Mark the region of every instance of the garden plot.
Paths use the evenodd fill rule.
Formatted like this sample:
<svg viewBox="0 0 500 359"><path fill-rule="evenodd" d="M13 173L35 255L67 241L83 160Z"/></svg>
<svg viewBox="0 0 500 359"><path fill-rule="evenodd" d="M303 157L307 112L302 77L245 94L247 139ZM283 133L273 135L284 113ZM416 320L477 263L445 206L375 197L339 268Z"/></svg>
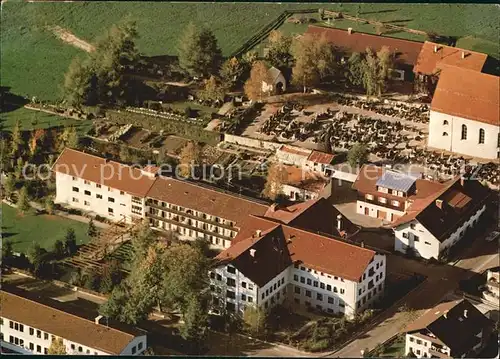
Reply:
<svg viewBox="0 0 500 359"><path fill-rule="evenodd" d="M162 147L167 154L178 156L183 148L189 140L188 140L184 138L173 135L168 135L163 142L163 147Z"/></svg>

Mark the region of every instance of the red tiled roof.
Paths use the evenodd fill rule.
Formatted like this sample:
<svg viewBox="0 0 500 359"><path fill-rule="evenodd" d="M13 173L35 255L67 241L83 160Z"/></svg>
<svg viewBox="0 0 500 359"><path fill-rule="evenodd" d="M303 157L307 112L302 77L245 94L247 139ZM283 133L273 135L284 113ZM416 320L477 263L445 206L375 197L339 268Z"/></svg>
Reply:
<svg viewBox="0 0 500 359"><path fill-rule="evenodd" d="M423 45L420 52L415 66L414 67L414 72L429 75L435 74L444 65L451 65L455 66L480 72L485 64L488 55L481 53L463 49L434 43L426 41ZM437 52L433 52L436 46ZM462 53L464 53L464 58L462 58Z"/></svg>
<svg viewBox="0 0 500 359"><path fill-rule="evenodd" d="M294 262L300 262L310 268L357 282L362 275L376 253L372 250L349 244L343 241L323 236L283 224L277 224L265 219L260 218L253 222L260 228L267 227L258 238L255 234L255 230L246 233L253 233L250 237L233 242L232 246L221 253L217 257L221 264L230 262L238 268L243 274L262 286ZM250 249L257 250L253 258L250 254ZM265 256L265 260L261 259L260 255Z"/></svg>
<svg viewBox="0 0 500 359"><path fill-rule="evenodd" d="M159 176L156 180L147 193L147 197L155 199L194 210L206 213L235 222L240 227L249 215L262 215L267 211L268 206L239 196L222 192L214 189L180 180L169 177L163 177Z"/></svg>
<svg viewBox="0 0 500 359"><path fill-rule="evenodd" d="M451 349L451 353L453 357L460 357L464 354L468 354L477 343L481 340L475 336L483 329L483 338L488 337L494 324L473 305L468 301L463 299L459 300L441 303L429 310L408 326L404 331L408 333L425 329L429 330L438 339Z"/></svg>
<svg viewBox="0 0 500 359"><path fill-rule="evenodd" d="M330 154L314 150L313 151L309 156L308 160L317 163L327 164L331 164L335 156L332 154Z"/></svg>
<svg viewBox="0 0 500 359"><path fill-rule="evenodd" d="M286 178L284 181L285 184L299 188L311 191L318 193L325 187L328 182L326 178L311 171L306 170L293 166L285 165L281 167L284 168L286 172Z"/></svg>
<svg viewBox="0 0 500 359"><path fill-rule="evenodd" d="M453 66L444 66L441 72L437 86L431 104L431 111L434 111L454 116L498 126L500 121L500 79L499 77Z"/></svg>
<svg viewBox="0 0 500 359"><path fill-rule="evenodd" d="M298 155L306 157L310 155L311 151L311 150L299 148L300 147L295 147L284 145L280 147L279 151L286 152L291 154Z"/></svg>
<svg viewBox="0 0 500 359"><path fill-rule="evenodd" d="M415 65L423 43L413 41L389 37L356 32L354 31L350 34L346 30L309 25L305 34L316 35L320 36L325 35L327 40L338 48L343 49L349 53L356 52L360 53L365 52L367 47L371 48L375 51L379 51L382 47L387 46L391 51L396 53L396 61L407 64Z"/></svg>
<svg viewBox="0 0 500 359"><path fill-rule="evenodd" d="M103 158L69 148L65 148L51 169L54 171L86 180L126 192L134 196L145 197L155 180L154 176L150 173L144 173L139 169L113 161L109 161Z"/></svg>

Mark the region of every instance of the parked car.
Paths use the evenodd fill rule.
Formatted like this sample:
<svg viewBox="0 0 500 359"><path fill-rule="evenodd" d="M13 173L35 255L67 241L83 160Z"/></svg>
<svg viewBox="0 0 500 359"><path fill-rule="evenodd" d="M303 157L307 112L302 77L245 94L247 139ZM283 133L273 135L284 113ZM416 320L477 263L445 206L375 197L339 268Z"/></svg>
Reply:
<svg viewBox="0 0 500 359"><path fill-rule="evenodd" d="M498 231L494 231L490 233L485 239L490 242L490 241L494 241L495 240L500 236L500 232Z"/></svg>

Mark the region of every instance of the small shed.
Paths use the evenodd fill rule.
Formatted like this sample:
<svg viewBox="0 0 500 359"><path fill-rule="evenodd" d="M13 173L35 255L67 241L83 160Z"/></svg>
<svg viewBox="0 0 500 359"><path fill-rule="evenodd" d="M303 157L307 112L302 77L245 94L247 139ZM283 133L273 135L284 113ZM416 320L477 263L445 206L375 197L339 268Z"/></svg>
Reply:
<svg viewBox="0 0 500 359"><path fill-rule="evenodd" d="M263 81L262 86L262 90L265 92L275 94L280 94L286 91L286 81L284 76L280 70L272 66L268 71L269 78L271 82L269 84L265 81Z"/></svg>

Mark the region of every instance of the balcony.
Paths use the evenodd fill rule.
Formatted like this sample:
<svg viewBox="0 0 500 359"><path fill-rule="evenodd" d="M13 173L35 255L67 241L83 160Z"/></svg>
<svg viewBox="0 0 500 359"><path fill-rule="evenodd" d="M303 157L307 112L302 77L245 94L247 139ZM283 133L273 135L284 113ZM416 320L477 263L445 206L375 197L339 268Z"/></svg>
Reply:
<svg viewBox="0 0 500 359"><path fill-rule="evenodd" d="M443 350L441 349L436 349L438 348L434 346L431 346L430 350L429 348L429 354L434 358L440 358L445 359L452 358L439 350Z"/></svg>
<svg viewBox="0 0 500 359"><path fill-rule="evenodd" d="M232 238L226 236L215 232L193 226L177 220L168 219L164 217L147 212L146 215L147 218L151 218L157 220L184 228L202 233L206 236L207 235L209 235L217 237L225 240L232 241Z"/></svg>
<svg viewBox="0 0 500 359"><path fill-rule="evenodd" d="M146 203L147 206L167 212L188 218L189 218L200 221L205 222L208 224L214 225L221 228L228 229L233 231L237 231L237 228L233 226L210 220L201 216L196 216L192 214L172 209L173 208L164 207L159 204L154 204L151 200L147 200Z"/></svg>
<svg viewBox="0 0 500 359"><path fill-rule="evenodd" d="M358 193L357 200L360 201L379 206L387 208L392 210L399 211L403 214L405 206L404 203L404 198L384 194L383 196L379 195L373 195L373 199L367 199L364 194ZM391 204L392 199L393 200L397 200L400 202L399 206L395 206ZM378 201L378 197L382 197L386 198L386 203L382 203Z"/></svg>

